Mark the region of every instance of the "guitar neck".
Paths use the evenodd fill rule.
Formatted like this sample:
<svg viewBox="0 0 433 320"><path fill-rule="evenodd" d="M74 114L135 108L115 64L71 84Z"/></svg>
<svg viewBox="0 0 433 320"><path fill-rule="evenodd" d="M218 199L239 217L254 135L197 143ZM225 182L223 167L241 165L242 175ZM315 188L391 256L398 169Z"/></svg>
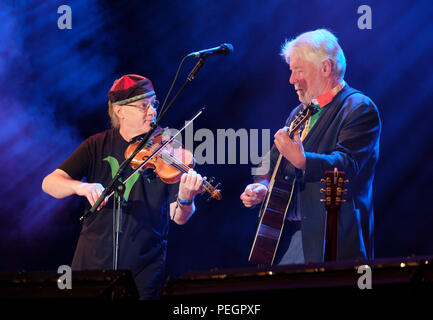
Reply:
<svg viewBox="0 0 433 320"><path fill-rule="evenodd" d="M325 238L325 261L337 261L338 239L338 208L334 208L327 211L326 225Z"/></svg>
<svg viewBox="0 0 433 320"><path fill-rule="evenodd" d="M334 167L334 171L325 171L325 178L320 181L325 184L325 188L319 190L320 192L325 193L325 199L320 200L325 203L326 213L325 242L324 241L325 251L324 257L325 261L336 261L338 252L338 213L342 202L346 202L342 197L343 193L348 192L344 189L344 184L349 181L344 180L345 174L341 171Z"/></svg>

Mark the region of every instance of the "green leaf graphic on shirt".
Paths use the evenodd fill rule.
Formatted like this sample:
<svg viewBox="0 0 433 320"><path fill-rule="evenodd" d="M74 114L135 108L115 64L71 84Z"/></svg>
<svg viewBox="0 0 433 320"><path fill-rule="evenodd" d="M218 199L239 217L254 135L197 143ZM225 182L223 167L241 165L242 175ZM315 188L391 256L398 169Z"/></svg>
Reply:
<svg viewBox="0 0 433 320"><path fill-rule="evenodd" d="M133 175L131 179L128 180L125 184L125 186L124 199L128 200L129 195L132 188L138 179L140 175L139 172L138 172ZM119 168L119 164L116 158L112 157L113 156L109 156L103 159L103 160L108 162L110 166L112 174L113 179L116 173Z"/></svg>

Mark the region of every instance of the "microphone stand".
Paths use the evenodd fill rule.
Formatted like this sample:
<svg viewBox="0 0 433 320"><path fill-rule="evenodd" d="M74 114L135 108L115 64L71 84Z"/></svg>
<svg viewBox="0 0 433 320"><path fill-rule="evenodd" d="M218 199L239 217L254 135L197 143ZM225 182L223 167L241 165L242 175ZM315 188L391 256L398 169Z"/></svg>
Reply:
<svg viewBox="0 0 433 320"><path fill-rule="evenodd" d="M116 197L114 202L113 213L113 269L118 270L119 237L121 232L122 218L123 195L125 188L124 183L128 180L163 147L169 143L172 139L167 142L156 151L131 175L123 183L121 180L122 174L135 156L146 144L150 137L156 129L160 121L165 115L189 83L193 80L204 63L206 57L202 57L197 63L187 78L187 79L168 105L165 111L157 118L156 122L151 124L151 128L143 138L132 154L120 165L115 175L98 199L89 211L84 214L80 219L81 220L87 218L94 213L107 196L107 195L115 193ZM202 108L191 121L193 121L198 115L202 113L204 109Z"/></svg>
<svg viewBox="0 0 433 320"><path fill-rule="evenodd" d="M164 112L161 112L160 116L157 118L157 122L164 117L164 116L172 106L177 99L180 94L181 94L188 84L192 82L200 69L203 65L206 59L206 57L201 57L190 73L189 75L179 90L170 102Z"/></svg>

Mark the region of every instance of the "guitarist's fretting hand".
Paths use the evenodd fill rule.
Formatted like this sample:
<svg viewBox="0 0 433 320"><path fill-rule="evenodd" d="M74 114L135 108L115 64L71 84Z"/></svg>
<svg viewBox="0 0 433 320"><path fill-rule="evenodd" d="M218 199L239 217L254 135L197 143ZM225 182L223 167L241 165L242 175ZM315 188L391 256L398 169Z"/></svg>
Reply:
<svg viewBox="0 0 433 320"><path fill-rule="evenodd" d="M264 185L260 183L252 183L254 184L249 184L245 189L245 191L241 194L240 198L245 206L247 207L251 207L260 203L263 201L266 195L267 191L267 187Z"/></svg>
<svg viewBox="0 0 433 320"><path fill-rule="evenodd" d="M301 139L300 138L300 132L298 131L294 133L294 139L292 140L289 135L285 129L279 129L274 136L274 141L275 145L279 151L292 165L301 170L305 170L306 164L306 159Z"/></svg>

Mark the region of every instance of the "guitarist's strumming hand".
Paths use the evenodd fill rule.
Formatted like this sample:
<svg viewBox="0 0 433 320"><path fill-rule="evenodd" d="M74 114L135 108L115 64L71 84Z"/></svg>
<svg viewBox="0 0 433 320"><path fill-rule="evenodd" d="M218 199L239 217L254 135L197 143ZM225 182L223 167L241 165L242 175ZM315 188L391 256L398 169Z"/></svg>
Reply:
<svg viewBox="0 0 433 320"><path fill-rule="evenodd" d="M298 131L294 133L294 139L292 140L289 135L285 128L278 130L274 136L274 141L275 145L281 154L294 166L299 169L305 170L306 165L306 159L303 146L300 137L300 132Z"/></svg>
<svg viewBox="0 0 433 320"><path fill-rule="evenodd" d="M252 183L254 184L249 184L245 189L245 191L241 194L240 198L245 206L247 207L251 207L260 203L263 201L266 195L267 191L268 190L266 186L260 183Z"/></svg>

